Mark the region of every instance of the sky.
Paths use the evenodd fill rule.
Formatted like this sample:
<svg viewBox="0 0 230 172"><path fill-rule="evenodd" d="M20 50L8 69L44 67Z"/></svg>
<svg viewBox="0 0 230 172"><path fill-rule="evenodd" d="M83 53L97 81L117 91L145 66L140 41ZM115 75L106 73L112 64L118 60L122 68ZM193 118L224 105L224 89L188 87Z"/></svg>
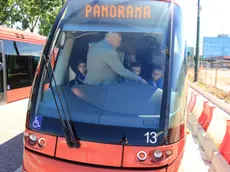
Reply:
<svg viewBox="0 0 230 172"><path fill-rule="evenodd" d="M230 4L230 0L200 0L202 8L201 12L200 13L200 48L202 51L203 43L203 37L206 36L211 36L215 37L219 34L230 34L230 24L229 20L230 12L229 8ZM184 21L185 37L187 42L187 46L194 46L195 48L196 42L196 34L197 12L197 6L198 0L180 0L184 3L182 3L182 7L184 14Z"/></svg>

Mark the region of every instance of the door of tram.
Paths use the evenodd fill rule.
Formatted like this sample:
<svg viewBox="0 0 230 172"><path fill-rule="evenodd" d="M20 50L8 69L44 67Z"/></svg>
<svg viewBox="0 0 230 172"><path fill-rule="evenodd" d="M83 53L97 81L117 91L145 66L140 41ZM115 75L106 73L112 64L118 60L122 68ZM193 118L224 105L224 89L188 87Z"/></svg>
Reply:
<svg viewBox="0 0 230 172"><path fill-rule="evenodd" d="M0 105L6 102L6 96L5 81L6 83L5 76L5 63L6 65L4 58L3 43L0 39Z"/></svg>

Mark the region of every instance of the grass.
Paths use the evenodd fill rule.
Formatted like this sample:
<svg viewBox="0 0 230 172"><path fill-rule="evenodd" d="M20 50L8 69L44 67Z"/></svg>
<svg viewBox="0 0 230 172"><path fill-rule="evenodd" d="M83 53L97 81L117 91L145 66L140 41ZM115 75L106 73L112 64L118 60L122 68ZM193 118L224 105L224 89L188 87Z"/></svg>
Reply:
<svg viewBox="0 0 230 172"><path fill-rule="evenodd" d="M209 85L206 84L200 81L199 81L195 83L194 84L198 86L205 91L209 92L210 93L220 99L224 101L229 104L230 104L230 93L228 93L216 87ZM188 79L192 82L193 82L193 77L189 77Z"/></svg>

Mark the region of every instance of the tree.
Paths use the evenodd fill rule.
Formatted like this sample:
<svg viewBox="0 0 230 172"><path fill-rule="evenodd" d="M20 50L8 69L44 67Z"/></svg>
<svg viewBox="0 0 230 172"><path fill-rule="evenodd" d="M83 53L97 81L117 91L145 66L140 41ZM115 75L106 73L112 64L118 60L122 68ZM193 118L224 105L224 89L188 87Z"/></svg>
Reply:
<svg viewBox="0 0 230 172"><path fill-rule="evenodd" d="M18 7L16 2L14 1L16 0L1 0L0 3L0 25L5 25L12 28L15 23L19 21L20 21L20 17L18 13Z"/></svg>
<svg viewBox="0 0 230 172"><path fill-rule="evenodd" d="M48 35L55 20L57 15L60 10L62 6L61 7L61 3L58 3L56 7L51 11L49 11L43 15L41 19L40 18L39 29L39 34L47 36Z"/></svg>
<svg viewBox="0 0 230 172"><path fill-rule="evenodd" d="M17 4L19 9L18 12L20 16L23 30L28 29L32 32L34 32L34 30L39 24L40 30L41 28L41 33L45 33L46 36L47 34L47 32L45 28L49 28L62 5L60 0L17 0Z"/></svg>

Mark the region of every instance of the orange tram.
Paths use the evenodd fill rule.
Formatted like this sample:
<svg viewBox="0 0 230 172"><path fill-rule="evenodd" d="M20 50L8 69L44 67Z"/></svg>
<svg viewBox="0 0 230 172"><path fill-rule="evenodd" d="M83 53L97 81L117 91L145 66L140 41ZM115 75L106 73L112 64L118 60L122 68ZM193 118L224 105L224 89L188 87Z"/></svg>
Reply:
<svg viewBox="0 0 230 172"><path fill-rule="evenodd" d="M27 112L26 127L24 137L23 172L77 171L88 172L123 172L140 171L177 172L183 155L186 138L187 63L186 48L183 32L183 14L180 6L173 1L167 0L116 1L104 0L67 1L56 19L42 53L33 84Z"/></svg>
<svg viewBox="0 0 230 172"><path fill-rule="evenodd" d="M46 41L46 37L34 33L30 33L12 29L0 25L0 62L3 68L0 72L0 105L3 104L15 101L29 97L30 91L34 76L38 63L42 49Z"/></svg>

